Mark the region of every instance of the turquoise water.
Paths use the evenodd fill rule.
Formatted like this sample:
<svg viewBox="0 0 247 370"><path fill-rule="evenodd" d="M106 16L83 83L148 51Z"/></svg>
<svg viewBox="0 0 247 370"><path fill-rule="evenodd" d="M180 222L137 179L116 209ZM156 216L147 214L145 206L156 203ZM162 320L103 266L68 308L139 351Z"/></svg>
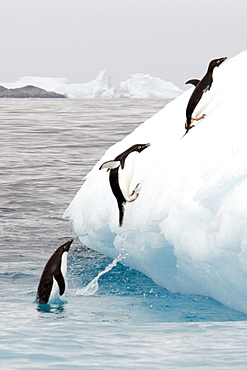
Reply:
<svg viewBox="0 0 247 370"><path fill-rule="evenodd" d="M74 234L70 223L62 218L63 213L82 183L82 179L111 144L119 140L144 120L163 107L165 100L26 100L0 100L1 147L2 151L1 169L0 212L1 221L0 256L0 292L1 296L0 315L0 349L1 369L164 369L190 368L200 369L229 368L247 369L247 358L245 345L247 332L246 315L223 306L210 298L199 296L174 294L154 284L149 278L119 263L108 272L100 277L98 290L92 295L82 295L81 290L111 263L110 259L82 246ZM38 282L45 263L55 249L73 236L74 240L68 256L68 288L62 302L56 305L38 305L34 303Z"/></svg>

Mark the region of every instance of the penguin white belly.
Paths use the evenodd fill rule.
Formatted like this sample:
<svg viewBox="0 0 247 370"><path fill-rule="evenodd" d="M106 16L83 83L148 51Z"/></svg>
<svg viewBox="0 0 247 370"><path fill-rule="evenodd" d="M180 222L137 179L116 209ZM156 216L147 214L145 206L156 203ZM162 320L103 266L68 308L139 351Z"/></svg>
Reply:
<svg viewBox="0 0 247 370"><path fill-rule="evenodd" d="M217 88L218 74L217 76L218 71L214 69L212 76L213 80L210 89L204 92L199 102L195 108L193 113L192 114L192 118L198 118L202 116L202 114L206 114L205 110L206 110L209 105L214 98L216 94L217 90Z"/></svg>
<svg viewBox="0 0 247 370"><path fill-rule="evenodd" d="M194 111L192 115L192 118L197 118L201 117L204 112L205 114L205 111L208 106L213 99L216 93L216 88L215 90L212 86L211 89L205 92L202 96Z"/></svg>
<svg viewBox="0 0 247 370"><path fill-rule="evenodd" d="M68 253L65 251L62 256L61 263L61 271L65 281L66 278L67 270L67 257Z"/></svg>
<svg viewBox="0 0 247 370"><path fill-rule="evenodd" d="M55 302L59 297L60 296L59 291L59 287L57 282L53 276L53 284L49 299L47 303L50 304Z"/></svg>
<svg viewBox="0 0 247 370"><path fill-rule="evenodd" d="M129 201L130 197L130 185L133 177L134 169L134 162L135 158L138 153L139 152L133 152L129 154L125 160L124 169L120 168L122 167L120 165L119 172L119 185L123 195L126 200Z"/></svg>

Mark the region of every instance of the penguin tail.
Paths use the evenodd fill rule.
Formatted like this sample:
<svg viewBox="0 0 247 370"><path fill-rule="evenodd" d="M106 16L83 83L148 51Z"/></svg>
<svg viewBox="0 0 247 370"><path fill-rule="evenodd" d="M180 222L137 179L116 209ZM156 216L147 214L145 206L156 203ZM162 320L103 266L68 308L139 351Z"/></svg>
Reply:
<svg viewBox="0 0 247 370"><path fill-rule="evenodd" d="M186 130L186 131L182 137L183 138L189 131L188 127Z"/></svg>
<svg viewBox="0 0 247 370"><path fill-rule="evenodd" d="M192 124L188 125L187 124L186 122L185 127L186 131L182 137L183 138L191 129L192 128L196 126L194 125L190 125Z"/></svg>
<svg viewBox="0 0 247 370"><path fill-rule="evenodd" d="M121 227L123 223L124 213L125 212L124 205L122 204L118 204L119 212L119 227Z"/></svg>

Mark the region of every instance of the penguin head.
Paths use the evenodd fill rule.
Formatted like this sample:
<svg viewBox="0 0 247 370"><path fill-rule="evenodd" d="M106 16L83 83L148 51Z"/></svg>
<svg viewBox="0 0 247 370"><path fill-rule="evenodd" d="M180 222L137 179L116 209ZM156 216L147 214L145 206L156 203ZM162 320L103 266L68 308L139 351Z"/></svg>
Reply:
<svg viewBox="0 0 247 370"><path fill-rule="evenodd" d="M145 149L151 145L148 143L145 144L136 144L132 146L119 155L113 160L116 161L120 161L121 166L122 170L124 168L124 164L125 160L129 154L133 153L134 152L140 153L141 152Z"/></svg>
<svg viewBox="0 0 247 370"><path fill-rule="evenodd" d="M136 144L129 148L129 153L136 151L140 153L141 152L145 149L150 146L150 143L146 143L148 144Z"/></svg>
<svg viewBox="0 0 247 370"><path fill-rule="evenodd" d="M219 67L220 64L224 62L227 58L228 57L224 57L216 59L215 59L210 62L209 67L208 69L212 71L215 67Z"/></svg>
<svg viewBox="0 0 247 370"><path fill-rule="evenodd" d="M69 241L62 245L63 249L64 252L68 252L70 248L71 243L72 245L73 239L69 240Z"/></svg>

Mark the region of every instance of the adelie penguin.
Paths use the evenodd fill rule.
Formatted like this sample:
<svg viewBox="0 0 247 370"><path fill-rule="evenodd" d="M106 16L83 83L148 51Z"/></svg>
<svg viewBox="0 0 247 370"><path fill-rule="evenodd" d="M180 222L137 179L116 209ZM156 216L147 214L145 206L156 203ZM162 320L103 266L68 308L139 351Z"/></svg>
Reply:
<svg viewBox="0 0 247 370"><path fill-rule="evenodd" d="M137 154L141 152L145 149L151 145L148 143L146 144L136 144L132 146L119 155L113 160L105 162L101 165L99 169L106 169L110 170L109 179L111 188L114 195L117 201L119 212L119 226L122 226L124 214L124 206L126 202L130 202L135 201L139 194L134 192L139 184L135 188L132 192L129 188L132 180L134 169L134 161Z"/></svg>
<svg viewBox="0 0 247 370"><path fill-rule="evenodd" d="M47 304L54 303L60 296L64 294L65 290L65 282L67 271L67 254L73 241L73 238L67 242L59 247L53 254L48 261L45 266L39 282L36 300L37 303L42 304Z"/></svg>
<svg viewBox="0 0 247 370"><path fill-rule="evenodd" d="M212 60L209 64L208 69L204 77L200 80L190 80L186 83L192 83L195 87L194 91L193 91L188 103L186 111L186 123L185 125L186 133L194 126L190 124L194 120L200 120L206 116L202 113L208 105L212 100L214 96L215 92L211 89L213 81L213 73L215 67L219 67L221 63L225 61L228 57L224 57ZM193 113L193 118L191 117Z"/></svg>

